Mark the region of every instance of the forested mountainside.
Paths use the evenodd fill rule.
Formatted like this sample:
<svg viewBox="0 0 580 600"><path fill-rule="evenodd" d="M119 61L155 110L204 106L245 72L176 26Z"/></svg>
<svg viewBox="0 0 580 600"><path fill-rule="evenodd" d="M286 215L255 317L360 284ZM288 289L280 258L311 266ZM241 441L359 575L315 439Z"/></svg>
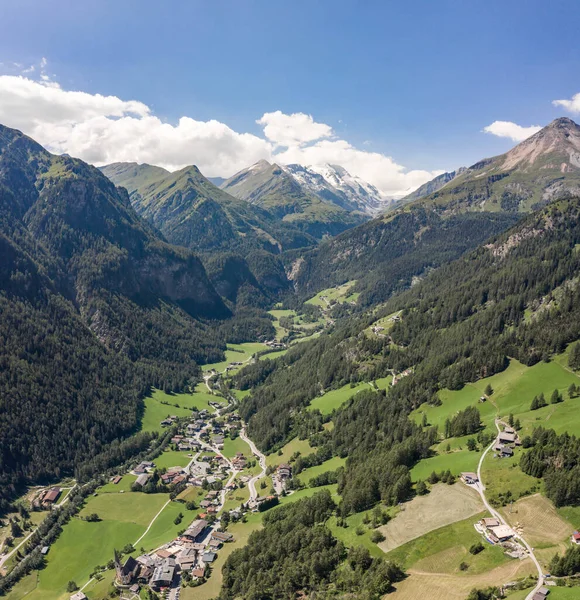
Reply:
<svg viewBox="0 0 580 600"><path fill-rule="evenodd" d="M149 165L138 165L134 163L116 163L100 169L115 183L128 189L133 206L143 217L160 230L170 242L199 252L212 283L230 307L264 307L278 300L292 287L284 272L284 266L278 254L287 249L315 245L316 239L259 207L233 197L217 188L193 166L174 173Z"/></svg>
<svg viewBox="0 0 580 600"><path fill-rule="evenodd" d="M469 210L519 212L523 213L538 209L552 200L580 193L580 127L569 118L559 118L503 155L481 160L464 171L439 190L419 200L425 206L432 206L443 212L453 212Z"/></svg>
<svg viewBox="0 0 580 600"><path fill-rule="evenodd" d="M518 217L507 213L467 213L443 217L432 210L421 207L413 207L382 216L331 239L304 253L287 253L287 267L298 294L305 297L325 288L357 279L355 290L361 292L359 303L363 306L369 306L386 300L394 293L408 288L416 277L424 275L426 271L459 257L468 250L474 248L490 237L510 227L517 221Z"/></svg>
<svg viewBox="0 0 580 600"><path fill-rule="evenodd" d="M66 156L54 156L16 130L0 127L0 303L3 318L0 322L0 412L0 498L5 499L19 482L64 474L104 450L106 444L135 430L140 416L140 397L152 385L177 391L199 376L198 362L220 360L226 347L219 320L231 314L211 283L199 259L189 251L168 245L135 213L124 190L117 188L95 168ZM251 340L264 324L252 316L238 323L238 336L244 331ZM271 336L272 325L264 321Z"/></svg>
<svg viewBox="0 0 580 600"><path fill-rule="evenodd" d="M238 198L267 210L285 222L290 223L318 239L331 235L335 235L349 228L368 220L368 216L357 210L358 204L343 193L327 184L322 176L318 181L323 190L315 192L311 185L304 185L287 169L263 160L248 168L237 173L225 181L220 187ZM312 173L312 178L317 174Z"/></svg>
<svg viewBox="0 0 580 600"><path fill-rule="evenodd" d="M459 389L466 383L504 370L510 356L529 366L546 359L580 337L580 287L577 282L580 265L580 199L572 198L555 202L477 250L441 268L409 290L394 297L382 307L338 327L335 332L296 348L267 368L246 371L260 384L242 404L241 413L249 422L249 433L260 447L270 451L297 434L313 434L321 456L338 455L351 457L339 482L343 513L362 510L380 499L395 503L410 490L409 467L426 453L433 440L434 430L418 427L407 418L410 411L425 402L437 404L440 388ZM412 377L403 377L388 392L388 402L383 401L384 392L359 392L334 415L332 431L321 430L322 417L314 410L303 410L320 391L359 381L412 370ZM365 331L376 319L402 311L385 337L368 336Z"/></svg>

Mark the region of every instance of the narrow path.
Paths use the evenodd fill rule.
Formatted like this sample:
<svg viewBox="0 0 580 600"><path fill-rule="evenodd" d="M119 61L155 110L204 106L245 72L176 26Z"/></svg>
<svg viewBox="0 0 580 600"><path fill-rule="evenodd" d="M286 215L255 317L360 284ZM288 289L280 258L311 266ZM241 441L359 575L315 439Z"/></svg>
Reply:
<svg viewBox="0 0 580 600"><path fill-rule="evenodd" d="M149 524L144 532L132 545L136 548L136 547L146 535L149 531L156 520L161 514L166 507L171 503L171 500L168 500L151 520Z"/></svg>
<svg viewBox="0 0 580 600"><path fill-rule="evenodd" d="M477 474L479 482L473 486L479 493L484 504L491 515L497 519L501 524L510 527L500 513L493 508L489 503L485 495L485 489L481 476L481 470L485 457L497 442L497 436L483 453L479 461L477 469ZM538 581L536 586L529 593L526 597L526 600L532 600L534 594L544 585L544 577L542 568L531 547L522 535L517 534L515 537L525 546L538 571ZM496 418L495 425L498 431L498 436L501 431L500 426L501 420Z"/></svg>

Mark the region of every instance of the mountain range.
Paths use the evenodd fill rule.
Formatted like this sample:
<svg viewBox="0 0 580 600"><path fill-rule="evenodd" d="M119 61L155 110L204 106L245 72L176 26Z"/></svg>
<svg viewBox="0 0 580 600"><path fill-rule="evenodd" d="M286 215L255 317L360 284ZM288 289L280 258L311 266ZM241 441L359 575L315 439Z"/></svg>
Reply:
<svg viewBox="0 0 580 600"><path fill-rule="evenodd" d="M526 213L539 208L552 200L580 193L580 126L568 118L558 118L545 127L504 154L479 161L470 167L451 174L444 174L450 179L437 189L430 191L429 186L438 186L438 177L422 187L424 194L419 201L440 211L501 211ZM423 194L418 189L408 200Z"/></svg>

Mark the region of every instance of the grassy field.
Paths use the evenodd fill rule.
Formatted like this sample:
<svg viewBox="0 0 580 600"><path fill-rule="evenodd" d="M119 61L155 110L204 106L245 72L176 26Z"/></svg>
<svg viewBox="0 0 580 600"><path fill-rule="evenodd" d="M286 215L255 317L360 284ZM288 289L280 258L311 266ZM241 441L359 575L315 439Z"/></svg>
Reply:
<svg viewBox="0 0 580 600"><path fill-rule="evenodd" d="M425 572L412 570L409 577L396 585L396 591L392 597L396 600L416 600L420 599L431 600L464 600L473 588L483 588L513 581L533 573L535 568L530 560L518 561L511 561L479 574L464 572L451 574L446 572L442 573Z"/></svg>
<svg viewBox="0 0 580 600"><path fill-rule="evenodd" d="M346 518L347 527L339 527L337 524L337 518L333 516L327 521L327 525L335 537L340 540L348 547L355 546L365 546L373 556L379 557L383 557L384 553L376 543L372 542L371 535L373 529L363 523L364 516L373 511L366 511L354 514Z"/></svg>
<svg viewBox="0 0 580 600"><path fill-rule="evenodd" d="M482 451L469 451L465 446L464 441L468 438L453 438L436 445L433 449L438 453L434 456L420 461L411 469L411 476L413 481L425 480L434 471L437 473L448 470L453 474L457 476L466 471L471 472L475 471ZM451 446L451 451L446 453L445 449L448 442Z"/></svg>
<svg viewBox="0 0 580 600"><path fill-rule="evenodd" d="M580 398L568 399L567 390L571 383L580 384L580 378L567 368L567 352L548 363L544 362L528 367L512 359L507 369L503 372L467 385L459 391L442 390L439 395L443 405L437 407L424 405L412 413L411 417L419 423L425 413L430 425L437 425L441 431L446 419L469 406L476 406L480 412L484 423L491 431L496 414L506 417L511 413L521 421L524 435L540 425L554 429L558 432L577 430L580 425ZM548 399L555 388L563 393L566 402L556 405L551 405L536 411L529 410L533 397L542 391ZM480 403L479 399L489 383L495 391L488 402Z"/></svg>
<svg viewBox="0 0 580 600"><path fill-rule="evenodd" d="M228 344L225 353L226 359L217 363L207 364L202 367L204 371L216 370L218 372L223 372L230 363L235 362L245 362L257 352L267 349L265 344L258 342L248 342L250 343L234 344ZM233 373L238 369L233 369L229 372Z"/></svg>
<svg viewBox="0 0 580 600"><path fill-rule="evenodd" d="M511 526L516 527L522 532L528 542L535 547L540 547L550 545L556 545L562 542L567 542L569 538L575 529L574 525L565 519L547 498L538 494L522 498L509 507L504 507L501 512Z"/></svg>
<svg viewBox="0 0 580 600"><path fill-rule="evenodd" d="M183 408L178 408L162 404L157 400L152 397L148 397L144 399L145 409L140 430L147 431L163 431L164 427L160 425L160 422L170 415L175 415L179 417L187 417L191 415L191 410Z"/></svg>
<svg viewBox="0 0 580 600"><path fill-rule="evenodd" d="M187 456L186 452L177 451L169 450L165 450L163 453L153 460L157 468L168 468L176 466L185 467L191 460L191 458Z"/></svg>
<svg viewBox="0 0 580 600"><path fill-rule="evenodd" d="M355 293L348 293L357 281L351 281L339 286L322 290L312 298L306 301L306 303L316 305L326 309L328 303L322 298L325 297L328 302L332 303L332 301L339 302L339 303L356 301L359 294Z"/></svg>
<svg viewBox="0 0 580 600"><path fill-rule="evenodd" d="M362 382L353 387L349 384L335 390L328 391L324 395L317 397L310 402L309 409L318 409L324 415L332 413L332 411L338 408L350 398L363 389L370 389L369 384Z"/></svg>
<svg viewBox="0 0 580 600"><path fill-rule="evenodd" d="M170 502L163 510L143 539L139 542L137 550L142 547L148 551L156 548L177 536L177 532L187 527L196 517L199 512L199 508L189 512L183 503L179 502ZM180 513L183 515L182 522L178 524L173 523Z"/></svg>
<svg viewBox="0 0 580 600"><path fill-rule="evenodd" d="M235 456L239 451L247 457L252 457L252 453L250 447L242 438L238 437L232 441L229 437L224 439L224 446L222 452L226 457L231 458Z"/></svg>
<svg viewBox="0 0 580 600"><path fill-rule="evenodd" d="M338 457L333 457L320 465L311 467L303 471L297 475L298 479L305 485L308 485L310 479L328 471L335 471L340 467L345 465L347 459Z"/></svg>
<svg viewBox="0 0 580 600"><path fill-rule="evenodd" d="M418 571L436 573L460 574L459 566L461 562L466 562L469 566L467 574L483 573L511 560L503 554L502 548L486 544L485 550L474 556L469 553L469 547L473 544L482 540L482 536L474 529L473 523L487 515L487 512L481 512L461 521L439 528L406 543L387 553L387 558L396 561L405 568L413 568Z"/></svg>
<svg viewBox="0 0 580 600"><path fill-rule="evenodd" d="M168 498L167 494L147 494L128 492L111 492L110 483L97 491L97 496L91 496L77 517L73 518L63 529L62 533L52 547L47 557L47 567L38 573L38 580L28 577L16 586L13 593L13 598L21 598L25 597L29 600L58 600L70 597L66 592L67 583L72 580L81 585L87 582L90 574L95 566L105 564L112 558L114 549L121 549L129 543L134 543L142 534L153 517L157 514ZM82 517L93 513L99 514L101 521L93 523L85 522ZM172 531L167 529L168 525L162 523L160 529L170 536L165 541L171 539ZM183 505L180 509L185 513Z"/></svg>
<svg viewBox="0 0 580 600"><path fill-rule="evenodd" d="M314 488L306 488L302 489L284 497L280 497L280 504L286 504L298 501L299 499L310 497L324 490L329 490L332 496L337 504L340 498L337 492L337 484L333 484Z"/></svg>
<svg viewBox="0 0 580 600"><path fill-rule="evenodd" d="M542 490L541 480L538 480L522 472L519 467L519 458L522 452L522 448L516 448L515 453L513 458L498 459L500 458L494 458L492 451L488 453L483 463L481 475L486 487L486 495L489 501L493 504L497 500L499 495L508 491L511 492L511 498L515 501L519 498Z"/></svg>
<svg viewBox="0 0 580 600"><path fill-rule="evenodd" d="M308 440L301 440L298 438L294 438L282 448L280 454L276 452L266 456L266 462L267 466L271 466L278 465L282 463L288 463L293 454L297 452L305 456L312 453L314 450L310 445Z"/></svg>
<svg viewBox="0 0 580 600"><path fill-rule="evenodd" d="M480 513L485 508L478 494L460 482L450 486L442 483L433 486L429 494L422 496L417 496L412 500L402 505L401 510L391 521L379 528L387 539L378 545L384 552L388 552L430 532ZM442 511L441 507L446 507ZM471 523L475 522L472 518Z"/></svg>

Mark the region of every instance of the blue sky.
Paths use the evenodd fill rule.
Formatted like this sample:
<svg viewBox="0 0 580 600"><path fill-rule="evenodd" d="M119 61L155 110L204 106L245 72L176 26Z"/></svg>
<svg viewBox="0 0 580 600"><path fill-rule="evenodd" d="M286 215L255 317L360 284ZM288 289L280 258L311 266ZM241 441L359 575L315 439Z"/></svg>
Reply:
<svg viewBox="0 0 580 600"><path fill-rule="evenodd" d="M433 171L468 165L483 157L505 152L515 141L481 132L494 121L510 121L522 126L543 125L563 114L574 118L574 114L552 104L554 100L571 98L580 91L580 48L576 26L580 19L580 3L572 1L401 1L351 0L278 2L274 0L152 1L3 1L0 25L0 61L3 75L37 77L41 58L46 57L46 74L63 89L141 101L162 121L175 124L182 115L203 122L213 119L238 132L263 136L262 127L255 122L265 113L305 113L332 128L334 138L348 141L354 148L388 155L407 169ZM35 74L24 74L14 65L37 65Z"/></svg>

